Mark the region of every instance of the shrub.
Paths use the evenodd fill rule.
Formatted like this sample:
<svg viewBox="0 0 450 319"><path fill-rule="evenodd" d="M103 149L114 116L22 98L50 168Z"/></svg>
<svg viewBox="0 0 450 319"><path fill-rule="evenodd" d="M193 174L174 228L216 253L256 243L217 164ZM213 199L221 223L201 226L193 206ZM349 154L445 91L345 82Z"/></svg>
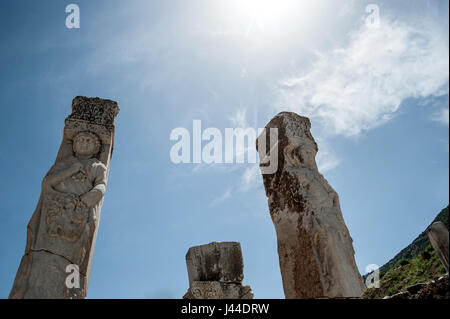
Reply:
<svg viewBox="0 0 450 319"><path fill-rule="evenodd" d="M425 260L429 260L431 258L431 254L427 251L423 251L421 254L421 259Z"/></svg>
<svg viewBox="0 0 450 319"><path fill-rule="evenodd" d="M410 263L411 262L407 259L403 258L404 259L399 260L398 265L403 266L404 266Z"/></svg>

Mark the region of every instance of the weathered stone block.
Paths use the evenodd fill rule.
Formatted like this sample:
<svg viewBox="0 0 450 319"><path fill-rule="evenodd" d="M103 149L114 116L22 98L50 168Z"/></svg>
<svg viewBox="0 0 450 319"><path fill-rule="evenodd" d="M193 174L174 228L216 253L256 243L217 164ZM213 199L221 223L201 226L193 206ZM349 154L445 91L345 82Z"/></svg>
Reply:
<svg viewBox="0 0 450 319"><path fill-rule="evenodd" d="M243 261L240 243L236 242L214 242L209 244L199 246L191 247L186 254L186 262L188 271L189 281L190 284L195 281L216 281L226 283L241 283L244 277L243 272Z"/></svg>

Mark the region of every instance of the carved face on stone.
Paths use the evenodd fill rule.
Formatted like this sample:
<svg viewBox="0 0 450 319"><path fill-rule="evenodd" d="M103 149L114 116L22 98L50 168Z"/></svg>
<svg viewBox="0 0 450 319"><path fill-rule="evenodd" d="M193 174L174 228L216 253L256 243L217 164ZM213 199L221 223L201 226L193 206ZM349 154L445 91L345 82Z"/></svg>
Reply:
<svg viewBox="0 0 450 319"><path fill-rule="evenodd" d="M99 139L95 134L88 132L81 132L76 135L73 141L73 151L77 157L85 158L89 158L93 156L99 152L100 147L100 143Z"/></svg>
<svg viewBox="0 0 450 319"><path fill-rule="evenodd" d="M317 170L317 166L315 161L315 157L317 152L315 143L307 138L294 136L289 137L289 144L285 147L284 152L285 160L288 167L293 167L304 166L313 169Z"/></svg>

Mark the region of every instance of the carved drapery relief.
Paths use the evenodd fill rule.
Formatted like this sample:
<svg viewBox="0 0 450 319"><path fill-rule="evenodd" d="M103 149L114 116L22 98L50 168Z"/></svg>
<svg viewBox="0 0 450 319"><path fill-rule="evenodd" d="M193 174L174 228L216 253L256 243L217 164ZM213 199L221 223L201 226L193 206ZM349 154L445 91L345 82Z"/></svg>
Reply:
<svg viewBox="0 0 450 319"><path fill-rule="evenodd" d="M89 208L78 198L74 196L58 196L47 194L44 198L43 209L46 213L46 221L48 234L53 237L58 237L69 242L74 242L79 239L85 227L89 220Z"/></svg>

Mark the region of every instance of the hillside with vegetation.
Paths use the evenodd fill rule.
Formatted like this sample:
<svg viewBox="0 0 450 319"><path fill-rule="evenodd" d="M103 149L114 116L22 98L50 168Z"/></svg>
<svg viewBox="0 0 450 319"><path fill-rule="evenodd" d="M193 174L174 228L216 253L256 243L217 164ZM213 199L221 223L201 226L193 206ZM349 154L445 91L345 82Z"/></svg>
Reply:
<svg viewBox="0 0 450 319"><path fill-rule="evenodd" d="M380 268L380 273L382 274L386 273L393 267L397 265L400 260L404 259L411 260L425 250L428 245L430 245L430 242L426 233L424 230L412 243L402 250L388 262ZM432 223L439 221L443 222L449 230L449 206L447 206L435 218Z"/></svg>
<svg viewBox="0 0 450 319"><path fill-rule="evenodd" d="M364 298L382 298L386 296L391 296L400 292L407 291L408 287L421 283L426 283L437 279L445 274L445 270L443 265L440 261L430 244L426 249L411 259L400 259L397 264L385 273L380 275L380 287L378 288L367 289L364 294Z"/></svg>
<svg viewBox="0 0 450 319"><path fill-rule="evenodd" d="M401 251L387 263L380 268L380 288L367 289L362 298L382 298L386 296L391 296L400 292L406 291L408 287L421 283L426 283L437 279L445 274L445 270L443 265L440 261L429 241L425 230L409 245ZM439 221L443 222L449 229L449 208L447 205L437 216L432 223ZM448 297L448 292L444 292L446 293Z"/></svg>

